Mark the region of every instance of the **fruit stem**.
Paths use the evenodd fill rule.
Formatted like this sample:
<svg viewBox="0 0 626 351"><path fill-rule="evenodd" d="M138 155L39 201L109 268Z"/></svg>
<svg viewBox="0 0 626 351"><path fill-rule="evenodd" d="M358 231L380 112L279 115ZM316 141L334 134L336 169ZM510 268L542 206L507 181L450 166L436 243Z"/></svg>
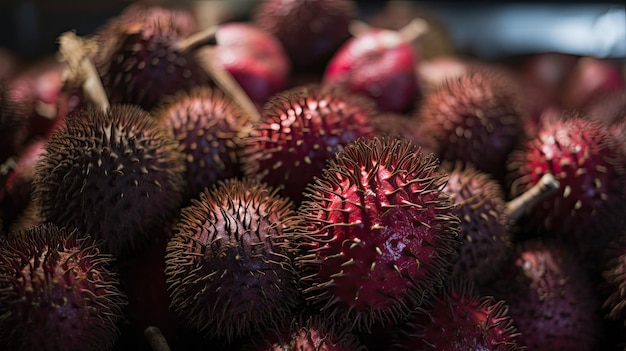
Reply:
<svg viewBox="0 0 626 351"><path fill-rule="evenodd" d="M400 29L398 31L402 37L408 42L412 42L416 40L423 35L428 32L429 28L428 22L421 18L415 18L406 25Z"/></svg>
<svg viewBox="0 0 626 351"><path fill-rule="evenodd" d="M260 113L255 104L228 71L215 64L214 53L215 47L205 46L197 49L197 54L202 67L215 83L239 105L249 117L252 122L255 123L261 119Z"/></svg>
<svg viewBox="0 0 626 351"><path fill-rule="evenodd" d="M556 178L550 173L548 173L543 175L539 182L527 191L507 203L508 223L510 225L516 224L523 214L533 207L548 196L556 192L559 188L560 184Z"/></svg>
<svg viewBox="0 0 626 351"><path fill-rule="evenodd" d="M358 37L368 30L372 29L372 26L360 20L353 20L349 23L349 27L348 29L350 34L355 37Z"/></svg>
<svg viewBox="0 0 626 351"><path fill-rule="evenodd" d="M166 339L158 327L150 326L145 329L144 334L153 351L171 351Z"/></svg>
<svg viewBox="0 0 626 351"><path fill-rule="evenodd" d="M83 92L87 98L104 111L108 110L110 106L109 102L101 81L94 64L90 58L97 49L97 45L94 41L86 40L76 35L73 31L63 33L59 37L59 53L62 61L66 63L62 78L63 86L79 84L82 88Z"/></svg>
<svg viewBox="0 0 626 351"><path fill-rule="evenodd" d="M193 34L188 37L178 41L173 45L174 49L180 51L189 51L204 45L217 45L216 36L217 31L219 28L219 26L212 26L208 28L199 32Z"/></svg>

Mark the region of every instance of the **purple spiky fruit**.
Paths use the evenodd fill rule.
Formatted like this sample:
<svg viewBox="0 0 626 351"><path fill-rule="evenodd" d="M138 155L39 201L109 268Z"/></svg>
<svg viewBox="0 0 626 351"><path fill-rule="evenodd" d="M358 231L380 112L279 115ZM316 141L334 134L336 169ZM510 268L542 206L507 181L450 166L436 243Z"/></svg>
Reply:
<svg viewBox="0 0 626 351"><path fill-rule="evenodd" d="M253 127L249 116L230 98L220 90L208 87L193 88L190 92L180 92L171 99L167 100L154 114L157 119L162 121L172 130L175 139L179 142L186 166L185 178L186 182L185 193L185 201L198 196L205 187L209 187L221 180L237 177L242 177L240 154L244 147L244 139Z"/></svg>
<svg viewBox="0 0 626 351"><path fill-rule="evenodd" d="M110 102L114 104L125 103L138 105L145 109L151 109L156 106L161 98L185 89L207 84L211 81L199 62L193 51L183 51L176 48L177 42L200 30L194 14L189 9L167 5L145 4L138 3L129 6L119 15L113 18L97 31L98 50L94 57L95 64Z"/></svg>
<svg viewBox="0 0 626 351"><path fill-rule="evenodd" d="M437 159L432 155L423 155L417 146L405 139L374 138L359 139L337 154L336 158L330 161L322 176L307 188L300 210L305 219L303 246L308 252L298 257L296 262L302 271L304 294L309 303L330 317L349 320L355 330L367 330L374 322L394 321L407 313L412 303L418 305L443 281L452 258L456 251L459 220L452 213L453 205L442 189L447 180L446 176L437 172Z"/></svg>
<svg viewBox="0 0 626 351"><path fill-rule="evenodd" d="M101 252L99 244L76 231L45 224L14 233L7 238L0 241L0 315L0 346L6 350L110 350L119 336L116 324L122 318L123 308L126 303L126 297L119 289L119 281L117 275L111 271L112 256Z"/></svg>
<svg viewBox="0 0 626 351"><path fill-rule="evenodd" d="M448 80L436 90L425 95L418 111L419 122L424 134L430 136L435 144L438 157L444 161L468 163L499 180L505 175L504 162L509 154L523 138L525 113L523 104L519 97L518 87L514 79L503 69L482 65L478 65L460 76Z"/></svg>
<svg viewBox="0 0 626 351"><path fill-rule="evenodd" d="M172 300L171 307L186 323L203 334L229 342L238 337L249 336L257 329L277 325L300 301L297 288L298 274L292 266L294 235L299 229L301 221L288 199L278 196L275 191L264 184L248 179L240 180L230 179L202 192L198 199L192 200L192 205L183 209L173 237L167 245L166 270L168 289Z"/></svg>
<svg viewBox="0 0 626 351"><path fill-rule="evenodd" d="M519 336L509 315L505 301L497 300L490 296L481 296L470 281L457 276L447 280L444 285L429 301L424 307L416 309L407 317L407 321L396 335L393 345L392 350L436 350L459 351L472 350L511 351L524 349L516 342Z"/></svg>
<svg viewBox="0 0 626 351"><path fill-rule="evenodd" d="M457 205L454 211L455 215L461 219L461 230L458 236L462 242L458 255L453 264L452 274L466 277L476 282L483 282L490 279L510 252L512 247L512 236L507 226L506 215L506 204L503 190L498 182L487 174L470 166L464 167L457 165L449 173L449 179L444 189L449 195L453 203Z"/></svg>
<svg viewBox="0 0 626 351"><path fill-rule="evenodd" d="M36 166L36 171L32 186L34 201L39 203L43 219L61 226L75 227L82 233L88 233L96 239L104 241L104 249L118 257L128 257L138 253L152 243L164 225L177 213L182 198L184 163L176 142L169 130L141 108L129 105L113 105L107 112L94 108L78 109L68 116L64 125L51 135L45 146L45 152Z"/></svg>
<svg viewBox="0 0 626 351"><path fill-rule="evenodd" d="M244 172L246 176L254 177L279 189L281 194L290 198L297 204L302 200L302 192L315 176L320 175L327 162L346 146L360 137L373 137L376 130L374 120L376 113L375 105L367 98L349 93L339 88L314 85L295 87L275 95L264 107L260 123L256 124L248 138L243 152Z"/></svg>
<svg viewBox="0 0 626 351"><path fill-rule="evenodd" d="M496 279L484 288L483 293L505 300L509 307L509 314L514 321L520 335L519 342L530 350L597 350L600 332L599 306L595 292L585 268L572 251L561 245L545 241L526 241L518 246L514 255L503 265L500 273Z"/></svg>

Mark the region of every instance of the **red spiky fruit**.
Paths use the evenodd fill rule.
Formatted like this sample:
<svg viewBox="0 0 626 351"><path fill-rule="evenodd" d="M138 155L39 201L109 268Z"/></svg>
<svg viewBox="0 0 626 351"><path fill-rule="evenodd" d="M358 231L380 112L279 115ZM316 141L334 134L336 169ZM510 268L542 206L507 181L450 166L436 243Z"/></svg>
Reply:
<svg viewBox="0 0 626 351"><path fill-rule="evenodd" d="M188 92L182 91L166 101L154 114L157 119L161 121L171 129L175 139L179 142L186 166L185 178L186 184L184 194L185 201L198 196L205 187L209 187L221 180L242 176L242 167L239 153L244 149L244 139L250 132L252 125L250 118L235 102L220 90L208 87L198 87Z"/></svg>
<svg viewBox="0 0 626 351"><path fill-rule="evenodd" d="M524 134L524 107L518 96L518 88L514 79L504 70L487 67L475 67L462 76L449 80L437 90L426 95L418 111L418 118L424 134L431 137L436 147L437 154L442 160L467 164L472 164L478 169L500 180L505 174L504 163L508 155L522 139Z"/></svg>
<svg viewBox="0 0 626 351"><path fill-rule="evenodd" d="M504 300L497 300L490 296L481 296L470 281L462 278L455 277L447 280L445 284L429 302L424 307L416 309L408 316L407 321L400 329L395 338L392 350L435 350L458 351L472 350L509 351L524 349L518 343L519 334L514 327L514 322L508 314L508 308Z"/></svg>
<svg viewBox="0 0 626 351"><path fill-rule="evenodd" d="M99 244L94 243L90 237L71 230L47 224L14 233L5 240L0 240L0 325L0 346L5 350L110 350L118 337L117 323L122 317L122 310L126 302L126 297L119 289L118 276L111 271L112 256L101 252Z"/></svg>
<svg viewBox="0 0 626 351"><path fill-rule="evenodd" d="M520 333L519 343L531 350L593 350L597 349L600 330L599 305L590 280L585 268L572 252L562 246L544 241L528 241L521 244L509 261L502 265L502 270L496 279L485 287L484 293L506 301L509 306L509 313Z"/></svg>
<svg viewBox="0 0 626 351"><path fill-rule="evenodd" d="M279 39L297 70L304 70L312 67L325 65L335 51L350 37L349 28L350 21L356 17L356 3L352 0L264 0L256 8L253 15L254 23Z"/></svg>
<svg viewBox="0 0 626 351"><path fill-rule="evenodd" d="M452 275L463 276L476 282L484 282L490 279L510 252L512 247L512 236L507 226L506 215L506 204L503 191L499 183L487 174L479 171L472 167L462 167L458 165L449 172L449 179L444 189L449 195L453 203L458 206L454 209L454 214L461 219L461 230L458 236L462 242L458 255L453 264Z"/></svg>
<svg viewBox="0 0 626 351"><path fill-rule="evenodd" d="M375 138L369 140L359 139L337 154L324 171L322 177L308 187L300 211L304 217L306 226L302 245L307 251L296 259L302 272L305 297L315 307L330 317L346 320L357 330L367 330L374 322L395 320L407 313L412 303L419 305L443 280L456 249L459 220L452 213L452 204L443 190L447 177L437 172L437 160L431 155L423 155L418 147L405 139Z"/></svg>
<svg viewBox="0 0 626 351"><path fill-rule="evenodd" d="M291 63L281 43L271 34L251 24L243 22L231 22L220 25L215 35L217 43L214 54L217 64L228 71L248 95L252 101L261 106L273 95L288 88L290 83Z"/></svg>
<svg viewBox="0 0 626 351"><path fill-rule="evenodd" d="M113 105L107 112L94 108L78 109L67 117L64 125L51 135L45 146L46 151L38 162L32 186L33 198L41 207L41 214L45 221L49 221L61 226L76 227L82 233L88 233L98 240L103 240L105 250L119 257L129 257L140 252L155 240L163 225L176 215L182 200L184 162L171 132L153 117L139 107L128 105Z"/></svg>
<svg viewBox="0 0 626 351"><path fill-rule="evenodd" d="M413 49L410 39L404 37L401 32L385 29L372 28L347 41L334 55L326 67L323 78L323 84L335 85L343 87L352 92L365 95L375 100L380 111L403 113L412 108L418 98L418 84L416 66L418 59L418 53Z"/></svg>
<svg viewBox="0 0 626 351"><path fill-rule="evenodd" d="M161 98L192 87L208 84L210 79L194 55L193 51L179 51L174 44L200 30L194 14L186 8L163 5L137 3L128 7L119 15L112 19L97 32L98 50L93 59L111 104L127 103L138 105L145 109L151 109L156 106Z"/></svg>
<svg viewBox="0 0 626 351"><path fill-rule="evenodd" d="M230 341L237 337L248 336L260 328L275 326L301 302L297 288L297 274L292 265L292 244L301 222L290 201L277 195L275 191L265 185L249 179L240 180L230 179L202 192L198 200L194 199L191 206L183 209L173 237L167 245L166 270L168 290L172 299L171 308L189 325L203 334L223 340Z"/></svg>
<svg viewBox="0 0 626 351"><path fill-rule="evenodd" d="M345 326L331 321L326 321L319 315L307 315L302 313L292 318L288 323L276 330L268 331L262 337L258 337L244 350L251 351L289 351L294 350L337 351L361 351L366 349L359 341L358 337L347 330Z"/></svg>
<svg viewBox="0 0 626 351"><path fill-rule="evenodd" d="M375 105L367 98L352 94L336 87L324 87L317 85L308 85L294 88L277 94L265 105L260 122L253 128L242 155L244 164L243 169L246 176L254 177L279 189L281 194L290 198L297 204L302 200L302 192L315 176L320 175L328 160L332 158L348 144L360 137L371 137L375 135L375 126L373 122L376 112Z"/></svg>
<svg viewBox="0 0 626 351"><path fill-rule="evenodd" d="M523 222L526 231L555 235L576 246L583 252L597 252L602 249L620 227L626 204L626 154L620 143L606 128L575 113L565 113L555 120L547 120L539 131L537 136L525 143L522 148L512 153L508 161L510 188L510 193L514 197L528 190L546 173L552 173L560 185L560 189L535 206Z"/></svg>

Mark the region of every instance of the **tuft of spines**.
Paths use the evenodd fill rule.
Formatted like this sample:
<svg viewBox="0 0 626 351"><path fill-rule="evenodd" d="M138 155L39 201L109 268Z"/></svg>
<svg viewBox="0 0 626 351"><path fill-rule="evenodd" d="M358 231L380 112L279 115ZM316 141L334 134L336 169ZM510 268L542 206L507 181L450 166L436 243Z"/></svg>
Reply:
<svg viewBox="0 0 626 351"><path fill-rule="evenodd" d="M356 330L368 330L374 322L394 321L408 313L411 304L419 304L442 283L458 243L459 219L452 214L453 205L442 189L447 180L446 176L437 172L437 159L432 155L423 155L418 147L405 139L376 137L372 139L358 139L339 153L324 170L323 175L307 188L300 212L304 217L306 226L302 245L308 252L301 255L296 261L302 272L305 298L314 306L330 317L349 321Z"/></svg>
<svg viewBox="0 0 626 351"><path fill-rule="evenodd" d="M297 205L302 199L302 192L315 176L319 176L328 161L346 146L360 137L373 137L376 132L374 121L376 114L376 107L372 101L364 97L350 93L340 88L321 86L317 84L294 87L276 95L265 104L260 122L256 124L246 142L242 157L244 174L250 177L254 177L279 189L282 195L291 198Z"/></svg>
<svg viewBox="0 0 626 351"><path fill-rule="evenodd" d="M244 147L244 139L250 132L252 128L252 123L249 116L230 98L220 90L204 86L192 89L190 92L182 91L165 101L154 113L155 117L171 129L175 139L179 142L186 165L186 181L185 200L195 197L206 187L210 187L218 181L236 177L242 178L240 154Z"/></svg>
<svg viewBox="0 0 626 351"><path fill-rule="evenodd" d="M602 306L608 313L608 317L613 320L622 321L626 327L626 236L623 236L614 243L608 251L609 258L606 270L602 273L606 283L608 295Z"/></svg>
<svg viewBox="0 0 626 351"><path fill-rule="evenodd" d="M175 215L182 200L183 174L185 169L178 145L169 131L141 108L130 105L114 105L106 112L92 107L76 110L66 118L66 124L51 135L45 146L46 151L38 162L33 183L33 200L40 206L42 219L62 226L75 227L82 233L88 233L96 239L104 242L105 251L112 253L117 257L126 257L136 254L153 242L163 225Z"/></svg>
<svg viewBox="0 0 626 351"><path fill-rule="evenodd" d="M457 276L449 278L431 299L423 307L415 309L407 318L407 322L401 326L395 336L391 350L440 350L455 351L470 350L511 351L524 350L518 342L519 335L514 325L514 321L508 314L508 307L504 300L497 300L490 296L480 295L471 281Z"/></svg>
<svg viewBox="0 0 626 351"><path fill-rule="evenodd" d="M119 289L119 281L117 275L111 271L113 256L100 252L100 243L95 242L89 237L72 230L46 224L12 233L6 240L0 240L0 312L0 346L6 350L110 350L118 337L117 322L121 319L126 297Z"/></svg>
<svg viewBox="0 0 626 351"><path fill-rule="evenodd" d="M277 195L275 191L266 185L250 179L239 180L229 179L202 192L198 199L193 199L191 206L183 209L173 237L167 245L166 272L168 288L172 300L171 307L188 324L203 334L223 340L230 341L237 337L248 336L257 329L277 325L300 301L298 286L298 275L292 264L295 234L301 226L301 222L290 201Z"/></svg>

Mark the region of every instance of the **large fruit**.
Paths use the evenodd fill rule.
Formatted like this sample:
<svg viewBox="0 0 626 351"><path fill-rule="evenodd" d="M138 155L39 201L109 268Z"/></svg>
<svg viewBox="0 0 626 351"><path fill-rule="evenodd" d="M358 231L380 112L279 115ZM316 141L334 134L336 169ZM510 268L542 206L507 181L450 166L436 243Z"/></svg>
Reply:
<svg viewBox="0 0 626 351"><path fill-rule="evenodd" d="M8 239L0 241L0 347L4 350L110 350L118 337L117 323L122 317L122 310L127 298L120 292L118 276L111 271L112 256L100 252L100 246L89 237L72 230L47 224L11 234Z"/></svg>
<svg viewBox="0 0 626 351"><path fill-rule="evenodd" d="M376 138L368 140L359 139L339 153L324 171L323 176L307 189L300 210L305 219L306 228L303 234L303 247L309 251L296 259L303 274L304 293L309 302L328 316L347 320L358 330L368 329L376 321L386 322L400 318L409 311L411 303L419 305L433 290L442 283L458 243L459 219L452 214L452 203L442 189L447 180L446 176L437 172L437 160L431 155L423 155L418 147L405 139Z"/></svg>

